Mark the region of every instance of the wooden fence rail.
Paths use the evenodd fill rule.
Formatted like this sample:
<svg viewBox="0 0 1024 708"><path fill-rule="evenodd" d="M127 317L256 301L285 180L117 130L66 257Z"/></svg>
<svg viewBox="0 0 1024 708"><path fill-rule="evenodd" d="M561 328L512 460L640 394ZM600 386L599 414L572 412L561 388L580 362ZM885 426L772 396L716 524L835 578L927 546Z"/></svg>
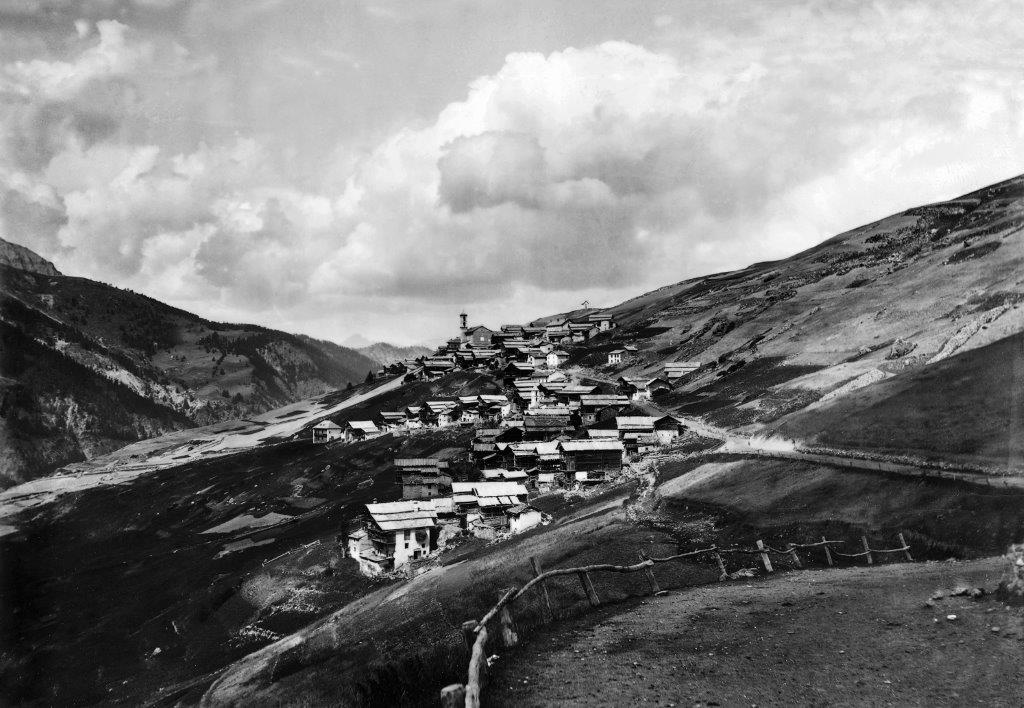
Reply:
<svg viewBox="0 0 1024 708"><path fill-rule="evenodd" d="M816 542L799 544L789 543L784 550L765 545L759 538L754 549L714 546L660 558L647 556L640 550L640 562L632 565L596 564L580 567L560 568L544 571L536 558L529 559L534 577L520 587L514 587L500 591L497 603L479 620L468 620L461 626L471 653L466 684L453 684L441 689L441 703L443 708L480 708L482 691L486 684L488 664L486 644L491 635L487 625L498 617L500 628L499 636L504 646L511 647L518 643L518 635L514 628L510 609L513 603L538 585L543 595L546 620L554 617L546 581L555 577L576 575L591 606L598 606L600 601L590 577L591 573L603 572L624 573L644 572L653 595L663 594L653 571L655 565L683 559L710 556L715 560L721 573L720 580L729 578L722 555L759 555L767 573L774 570L769 558L771 554L789 557L796 567L803 567L797 549L823 548L827 565L833 566L833 555L845 558L865 558L868 564L874 564L873 554L903 553L907 561L913 560L903 534L899 532L900 547L888 549L871 549L865 536L860 537L864 551L849 554L830 549L830 546L841 545L843 541L822 539Z"/></svg>

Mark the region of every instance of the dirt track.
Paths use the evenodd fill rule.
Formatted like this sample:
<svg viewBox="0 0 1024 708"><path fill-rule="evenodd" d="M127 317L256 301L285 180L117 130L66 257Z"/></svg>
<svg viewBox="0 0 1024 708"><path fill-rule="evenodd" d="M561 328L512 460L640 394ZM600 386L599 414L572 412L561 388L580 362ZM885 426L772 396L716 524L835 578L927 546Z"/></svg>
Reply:
<svg viewBox="0 0 1024 708"><path fill-rule="evenodd" d="M959 563L902 564L826 571L807 571L673 592L666 596L601 609L575 622L561 622L531 637L494 667L484 704L497 706L688 705L756 706L777 705L961 705L1024 706L1024 685L1018 678L1024 651L1024 608L1010 609L988 597L978 600L948 596L928 608L924 604L936 589L966 584L994 589L1003 563L998 559Z"/></svg>

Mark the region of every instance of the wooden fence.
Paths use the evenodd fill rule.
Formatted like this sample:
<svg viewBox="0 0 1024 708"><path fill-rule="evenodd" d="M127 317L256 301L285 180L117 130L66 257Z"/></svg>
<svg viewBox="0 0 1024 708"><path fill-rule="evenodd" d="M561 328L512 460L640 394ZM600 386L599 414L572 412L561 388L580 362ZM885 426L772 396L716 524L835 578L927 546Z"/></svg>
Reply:
<svg viewBox="0 0 1024 708"><path fill-rule="evenodd" d="M600 606L600 600L590 577L591 573L603 572L626 573L643 572L653 595L663 595L653 570L657 564L708 556L715 560L722 580L730 578L723 556L738 555L758 556L766 572L774 572L771 555L785 556L798 568L803 567L800 552L821 548L827 566L834 566L834 557L854 559L864 558L869 566L874 563L874 555L902 553L907 561L913 560L903 533L898 533L899 546L891 549L871 549L866 536L861 536L862 552L844 553L829 547L841 545L843 541L822 539L811 543L789 543L785 549L772 548L758 539L753 549L714 546L660 558L646 556L642 551L638 553L640 562L632 565L601 564L544 571L536 558L530 559L533 578L520 588L513 587L500 591L499 601L479 620L469 620L463 623L462 631L471 652L466 684L453 684L442 688L440 696L443 708L479 708L488 668L486 645L491 636L488 625L497 619L501 644L506 647L518 645L518 636L512 619L511 608L513 603L534 588L539 588L543 598L546 620L554 619L554 613L546 581L552 577L576 575L591 607Z"/></svg>

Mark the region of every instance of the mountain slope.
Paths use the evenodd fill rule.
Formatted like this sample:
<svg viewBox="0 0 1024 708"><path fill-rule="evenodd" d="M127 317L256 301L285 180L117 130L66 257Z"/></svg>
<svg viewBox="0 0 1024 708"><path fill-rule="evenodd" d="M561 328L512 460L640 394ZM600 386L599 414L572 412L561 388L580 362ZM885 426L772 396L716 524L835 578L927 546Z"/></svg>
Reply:
<svg viewBox="0 0 1024 708"><path fill-rule="evenodd" d="M155 434L260 413L296 400L312 397L363 379L378 364L358 352L327 342L255 326L215 323L141 295L82 278L61 276L37 263L38 273L0 264L0 322L4 344L0 375L0 439L5 453L0 468L0 486L36 477L64 464L92 457ZM35 261L26 255L18 262L30 265Z"/></svg>
<svg viewBox="0 0 1024 708"><path fill-rule="evenodd" d="M948 413L964 406L976 406L988 394L1010 386L1019 409L1024 378L1008 375L1020 362L1006 361L1007 377L982 377L969 362L982 348L1024 331L1024 199L1024 177L1018 177L948 201L911 209L837 236L785 260L755 264L741 270L692 279L657 290L610 308L620 327L573 351L571 362L590 367L609 380L622 375L661 375L665 361L698 360L703 365L659 402L688 414L707 416L712 422L753 432L774 430L783 417L805 409L816 412L889 379L915 376L958 354L965 365L946 367L928 385L941 386L961 374L968 377L966 385L949 386L948 395L929 399ZM920 452L930 433L923 428L942 412L937 408L931 413L889 419L886 444L877 439L871 446L899 450L898 426L916 426L914 450ZM607 366L607 352L631 344L639 348L619 365ZM792 424L785 431L797 437L818 427ZM982 425L983 416L964 416L963 425ZM843 416L835 416L830 425L843 426ZM1005 445L988 442L989 448L1005 450Z"/></svg>

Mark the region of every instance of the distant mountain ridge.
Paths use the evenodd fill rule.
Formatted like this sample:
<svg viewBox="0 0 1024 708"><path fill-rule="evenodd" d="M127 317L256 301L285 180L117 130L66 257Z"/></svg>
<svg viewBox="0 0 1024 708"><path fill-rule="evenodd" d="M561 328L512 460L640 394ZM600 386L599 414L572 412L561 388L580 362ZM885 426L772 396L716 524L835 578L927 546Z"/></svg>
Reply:
<svg viewBox="0 0 1024 708"><path fill-rule="evenodd" d="M253 325L216 323L136 293L82 278L64 276L50 263L25 247L2 241L0 249L0 487L42 475L64 464L90 458L156 434L256 414L361 381L380 364L362 353L328 342Z"/></svg>
<svg viewBox="0 0 1024 708"><path fill-rule="evenodd" d="M433 349L419 345L399 346L384 342L378 342L356 349L361 353L383 366L407 359L412 359L431 354Z"/></svg>

